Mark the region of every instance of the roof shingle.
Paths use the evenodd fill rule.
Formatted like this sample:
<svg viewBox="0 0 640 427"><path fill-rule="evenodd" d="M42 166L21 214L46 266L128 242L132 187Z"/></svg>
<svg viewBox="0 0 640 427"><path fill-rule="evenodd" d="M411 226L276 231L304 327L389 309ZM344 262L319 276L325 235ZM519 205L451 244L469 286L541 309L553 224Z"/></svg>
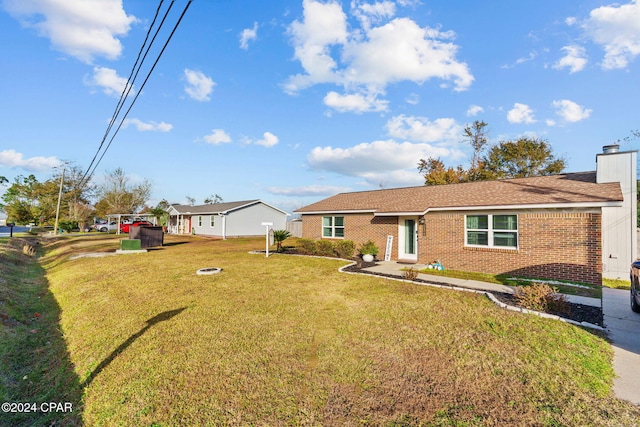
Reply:
<svg viewBox="0 0 640 427"><path fill-rule="evenodd" d="M299 213L349 211L372 211L380 214L425 212L430 209L488 207L539 205L557 205L580 204L599 206L613 202L621 202L623 198L619 183L596 184L596 172L581 172L558 175L476 182L445 185L410 187L346 193L339 194L306 206L295 211Z"/></svg>

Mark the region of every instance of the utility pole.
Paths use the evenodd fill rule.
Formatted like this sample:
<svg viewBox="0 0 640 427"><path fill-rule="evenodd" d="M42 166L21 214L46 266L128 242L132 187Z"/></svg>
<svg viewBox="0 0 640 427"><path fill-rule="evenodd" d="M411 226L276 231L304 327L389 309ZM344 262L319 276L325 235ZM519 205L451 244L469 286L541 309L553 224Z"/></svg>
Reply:
<svg viewBox="0 0 640 427"><path fill-rule="evenodd" d="M59 216L60 208L62 193L64 176L65 172L66 164L63 164L63 167L60 182L59 192L57 204L56 215L54 229L54 234L58 235L58 230Z"/></svg>

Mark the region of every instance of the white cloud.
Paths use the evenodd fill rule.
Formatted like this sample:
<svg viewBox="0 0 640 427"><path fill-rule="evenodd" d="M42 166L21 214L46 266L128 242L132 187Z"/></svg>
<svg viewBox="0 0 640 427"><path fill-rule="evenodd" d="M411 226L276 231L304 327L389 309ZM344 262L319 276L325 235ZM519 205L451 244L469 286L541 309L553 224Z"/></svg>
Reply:
<svg viewBox="0 0 640 427"><path fill-rule="evenodd" d="M404 139L416 142L429 143L456 143L460 138L462 134L462 130L461 126L457 124L455 120L451 118L439 118L432 122L428 118L411 116L400 115L392 118L387 122L386 127L388 133L392 138Z"/></svg>
<svg viewBox="0 0 640 427"><path fill-rule="evenodd" d="M209 101L211 93L213 92L213 88L216 84L211 78L203 74L202 72L188 69L184 69L184 74L187 84L185 87L185 92L193 99L197 101Z"/></svg>
<svg viewBox="0 0 640 427"><path fill-rule="evenodd" d="M323 196L330 196L339 193L352 191L351 187L344 187L324 185L308 185L310 186L292 187L269 187L265 189L270 193L276 195L282 195L292 197Z"/></svg>
<svg viewBox="0 0 640 427"><path fill-rule="evenodd" d="M94 67L93 74L90 78L85 77L84 81L85 85L100 87L103 93L107 94L107 95L119 98L124 91L127 84L127 78L118 76L116 70L104 67ZM132 89L127 95L132 95L136 92Z"/></svg>
<svg viewBox="0 0 640 427"><path fill-rule="evenodd" d="M96 1L74 0L4 0L3 5L5 9L25 27L35 29L40 36L48 38L55 49L72 56L86 63L90 63L98 56L113 60L118 58L122 51L122 46L118 37L126 36L132 24L138 22L134 16L126 14L121 0L106 0Z"/></svg>
<svg viewBox="0 0 640 427"><path fill-rule="evenodd" d="M256 145L260 145L266 147L272 147L279 143L279 138L275 135L269 132L265 132L263 135L263 139L258 140L254 142Z"/></svg>
<svg viewBox="0 0 640 427"><path fill-rule="evenodd" d="M353 28L350 32L347 26L347 17L338 2L333 0L324 3L314 0L303 0L304 14L302 21L295 21L288 27L295 51L294 55L304 69L304 73L290 76L284 85L285 92L292 94L316 84L329 83L343 86L349 94L358 93L366 99L370 95L384 93L386 86L398 81L412 81L419 84L432 79L441 79L447 84L452 83L456 91L466 90L474 79L466 64L455 59L459 47L451 42L455 33L421 26L409 18L395 18L385 23L380 23L394 16L394 5L387 1L370 4L358 1L352 3L356 16L360 19L362 28ZM348 109L344 111L362 111L357 109Z"/></svg>
<svg viewBox="0 0 640 427"><path fill-rule="evenodd" d="M572 101L568 100L553 100L552 105L556 110L556 114L560 117L567 122L577 122L585 119L589 117L592 111L591 109L586 109L578 104Z"/></svg>
<svg viewBox="0 0 640 427"><path fill-rule="evenodd" d="M353 112L357 113L382 111L383 112L388 110L388 101L377 99L376 94L349 94L341 95L336 92L332 91L325 96L324 100L324 104L340 112Z"/></svg>
<svg viewBox="0 0 640 427"><path fill-rule="evenodd" d="M203 139L205 142L214 145L216 145L233 142L231 138L224 130L220 129L213 129L211 134L205 136Z"/></svg>
<svg viewBox="0 0 640 427"><path fill-rule="evenodd" d="M484 112L484 110L481 106L475 105L470 105L468 109L467 110L466 114L468 117L472 117L477 115L480 113Z"/></svg>
<svg viewBox="0 0 640 427"><path fill-rule="evenodd" d="M253 28L249 29L245 29L241 32L240 37L240 46L242 49L247 50L248 48L249 42L257 39L257 32L258 26L257 22L254 22Z"/></svg>
<svg viewBox="0 0 640 427"><path fill-rule="evenodd" d="M585 67L588 61L586 57L586 52L584 47L576 45L572 45L570 46L566 46L561 49L562 51L566 52L566 55L553 65L553 69L558 69L569 68L569 72L572 74L583 70Z"/></svg>
<svg viewBox="0 0 640 427"><path fill-rule="evenodd" d="M519 103L515 103L514 108L510 110L507 114L507 120L511 123L526 123L528 124L533 123L536 121L533 117L533 111L528 105Z"/></svg>
<svg viewBox="0 0 640 427"><path fill-rule="evenodd" d="M11 168L20 168L32 172L44 172L49 171L54 167L59 166L62 162L55 157L46 157L38 156L24 159L23 154L12 149L0 151L0 166Z"/></svg>
<svg viewBox="0 0 640 427"><path fill-rule="evenodd" d="M605 52L605 56L601 65L605 69L617 69L626 68L630 61L640 54L640 4L635 0L622 5L617 4L608 6L603 6L592 10L589 17L582 26L586 33L596 44L601 45Z"/></svg>
<svg viewBox="0 0 640 427"><path fill-rule="evenodd" d="M126 119L123 123L123 128L131 125L135 126L138 131L155 131L168 132L174 127L170 124L163 122L158 123L153 121L148 122L144 122L136 118Z"/></svg>
<svg viewBox="0 0 640 427"><path fill-rule="evenodd" d="M420 96L418 94L412 93L407 97L405 101L409 104L411 105L415 105L419 104L420 100Z"/></svg>
<svg viewBox="0 0 640 427"><path fill-rule="evenodd" d="M367 3L360 0L355 0L351 2L351 8L355 17L359 20L364 29L368 30L372 24L376 24L382 22L386 19L393 17L395 14L395 3L389 1L385 1L373 3Z"/></svg>
<svg viewBox="0 0 640 427"><path fill-rule="evenodd" d="M417 163L421 158L436 157L458 157L462 154L458 151L423 143L397 142L393 140L387 140L360 144L347 148L317 147L312 150L307 157L307 161L312 169L328 171L352 177L361 177L371 185L393 186L398 185L418 185L423 182L416 168Z"/></svg>

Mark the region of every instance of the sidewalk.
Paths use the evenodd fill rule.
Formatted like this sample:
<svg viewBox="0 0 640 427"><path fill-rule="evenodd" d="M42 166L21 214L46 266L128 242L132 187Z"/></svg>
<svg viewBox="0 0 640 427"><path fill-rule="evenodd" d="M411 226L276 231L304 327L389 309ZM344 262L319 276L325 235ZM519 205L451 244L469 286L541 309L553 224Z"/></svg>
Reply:
<svg viewBox="0 0 640 427"><path fill-rule="evenodd" d="M482 291L497 292L511 294L514 292L513 287L509 286L473 280L462 279L439 276L420 273L417 278L437 284L445 284L462 288L471 289ZM417 270L422 270L428 267L422 264L415 264L411 265L398 263L393 261L380 261L376 266L365 268L362 270L378 273L392 275L401 278L403 274L403 269L411 267ZM569 302L588 306L601 307L603 302L598 298L593 298L569 295L565 295Z"/></svg>

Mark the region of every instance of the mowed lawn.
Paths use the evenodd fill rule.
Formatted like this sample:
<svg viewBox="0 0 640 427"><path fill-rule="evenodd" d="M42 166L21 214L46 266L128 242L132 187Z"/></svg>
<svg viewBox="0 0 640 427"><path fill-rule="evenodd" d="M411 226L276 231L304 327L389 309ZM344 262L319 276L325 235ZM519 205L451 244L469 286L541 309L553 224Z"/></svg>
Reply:
<svg viewBox="0 0 640 427"><path fill-rule="evenodd" d="M612 397L612 350L605 340L592 332L560 322L501 310L483 296L338 271L345 261L298 256L249 254L249 250L264 248L264 239L213 240L197 237L165 237L166 246L141 254L70 259L76 254L116 250L116 237L83 236L43 244L39 261L50 293L57 304L58 326L68 355L58 362L71 365L70 387L78 387L75 418L88 426L213 426L224 425L411 426L615 426L638 425L640 409ZM195 275L198 268L223 267L218 275Z"/></svg>

